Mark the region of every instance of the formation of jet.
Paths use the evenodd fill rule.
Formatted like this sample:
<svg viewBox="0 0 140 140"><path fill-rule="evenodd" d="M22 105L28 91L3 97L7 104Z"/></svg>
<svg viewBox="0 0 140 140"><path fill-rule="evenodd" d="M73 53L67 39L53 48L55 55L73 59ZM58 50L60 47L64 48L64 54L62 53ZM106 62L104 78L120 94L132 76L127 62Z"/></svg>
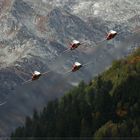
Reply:
<svg viewBox="0 0 140 140"><path fill-rule="evenodd" d="M23 77L18 74L18 75L24 82L23 81L22 85L25 84L35 81L40 79L40 77L47 75L52 71L47 71L43 73L36 70L33 72L29 74L19 70L15 70L22 73L23 73L27 76L28 75L30 77L29 80L25 80ZM76 72L80 70L83 67L85 67L92 64L94 62L92 61L88 62L84 64L81 63L76 61L66 73L65 71L65 74L70 73ZM73 40L68 47L68 48L61 53L60 56L65 53L69 51L72 51L80 47L80 46L85 44L87 42L81 42L78 40ZM111 40L116 37L116 35L120 34L122 32L118 33L116 33L118 32L114 30L110 30L105 37L105 39L104 40L97 43L97 47L99 44L100 43L104 41L108 41ZM138 59L137 57L134 61L133 59L131 63L135 63L133 62L140 60L139 56ZM1 101L0 106L1 106L7 103L6 101L2 102ZM132 33L139 31L137 30Z"/></svg>
<svg viewBox="0 0 140 140"><path fill-rule="evenodd" d="M52 71L47 72L49 71L42 73L40 72L35 70L30 76L30 79L26 81L23 82L23 84L38 80L41 77L48 74L48 73ZM81 42L78 40L73 40L70 44L67 49L63 51L60 55L64 54L65 52L72 51L78 48L85 43L87 42ZM89 62L85 64L81 64L80 62L76 62L72 65L71 69L66 72L67 73L71 72L75 72L79 70L81 69L79 68L89 65L93 63L92 61L90 62ZM121 34L116 32L118 31L112 30L110 30L105 37L106 38L102 41L106 40L107 41L111 40L117 36L115 35ZM100 43L102 42L101 40Z"/></svg>
<svg viewBox="0 0 140 140"><path fill-rule="evenodd" d="M23 84L27 84L31 82L39 80L42 76L47 76L51 71L42 72L35 70L31 73L27 73L20 70L15 69L15 73L23 80L22 86ZM81 46L85 46L83 45L87 43L88 42L84 42L74 39L76 40L71 41L70 45L60 54L57 57L62 55L67 52L70 52L77 49ZM65 72L65 74L70 73L74 73L78 71L82 68L92 64L95 61L91 61L83 64L80 62L76 62L78 61L74 62L69 70ZM99 44L105 41L109 41L116 37L118 35L122 33L122 31L120 32L118 32L114 30L110 30L105 36L104 39L96 43L96 46L101 45ZM140 57L137 57L130 62L131 64L137 62L135 61L140 61ZM30 79L26 80L20 75L21 73L29 77L29 78ZM4 102L0 102L0 106L1 106L7 103L5 100ZM25 26L26 26L24 22L22 20L22 24ZM140 31L138 30L136 30L132 33ZM17 12L16 14L20 16Z"/></svg>

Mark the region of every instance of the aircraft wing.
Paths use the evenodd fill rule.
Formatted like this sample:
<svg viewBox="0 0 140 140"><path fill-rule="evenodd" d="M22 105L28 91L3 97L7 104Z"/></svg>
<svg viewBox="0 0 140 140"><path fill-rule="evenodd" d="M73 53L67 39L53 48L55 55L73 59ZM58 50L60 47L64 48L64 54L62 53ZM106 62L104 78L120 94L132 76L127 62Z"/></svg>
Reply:
<svg viewBox="0 0 140 140"><path fill-rule="evenodd" d="M30 79L22 83L22 85L28 84L28 83L32 82L32 79Z"/></svg>
<svg viewBox="0 0 140 140"><path fill-rule="evenodd" d="M1 102L0 105L1 106L7 103L7 101L3 101L5 102Z"/></svg>

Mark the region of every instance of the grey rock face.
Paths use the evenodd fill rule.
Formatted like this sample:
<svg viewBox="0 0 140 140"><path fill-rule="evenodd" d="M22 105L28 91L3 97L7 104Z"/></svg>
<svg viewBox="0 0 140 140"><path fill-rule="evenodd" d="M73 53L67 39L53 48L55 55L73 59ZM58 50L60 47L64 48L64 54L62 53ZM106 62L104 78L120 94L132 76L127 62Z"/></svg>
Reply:
<svg viewBox="0 0 140 140"><path fill-rule="evenodd" d="M0 107L0 136L8 136L12 130L13 130L18 126L23 124L25 116L32 114L33 109L37 108L39 110L50 100L62 96L64 92L71 88L73 86L77 85L80 80L88 81L94 76L103 71L110 65L113 60L118 59L126 55L139 45L139 41L140 33L132 33L132 31L140 29L140 20L139 16L140 2L137 0L93 0L49 0L2 0L0 2L0 77L1 84L0 85L0 102L7 101L7 103ZM42 72L52 70L53 72L37 81L21 87L23 81L21 77L27 80L31 77L21 73L16 73L13 67L17 67L22 71L32 73L35 69ZM76 60L82 63L86 63L89 61L93 61L94 63L86 68L70 75L64 75L64 73L70 70L71 66ZM67 48L73 39L76 39L87 43L74 51L58 56ZM114 39L110 41L105 41L96 46L95 44L99 41L103 40L105 35L111 28L121 33Z"/></svg>

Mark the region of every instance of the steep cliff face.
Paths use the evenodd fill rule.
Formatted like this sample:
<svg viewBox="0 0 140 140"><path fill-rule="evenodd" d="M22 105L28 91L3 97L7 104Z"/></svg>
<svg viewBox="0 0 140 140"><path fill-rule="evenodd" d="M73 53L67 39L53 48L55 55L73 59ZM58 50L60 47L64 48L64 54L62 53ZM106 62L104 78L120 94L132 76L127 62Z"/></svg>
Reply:
<svg viewBox="0 0 140 140"><path fill-rule="evenodd" d="M110 0L108 1L92 1L78 0L74 1L68 0L44 0L40 1L36 0L1 0L0 5L0 80L2 84L0 86L0 101L6 100L8 103L0 107L0 135L7 135L11 130L24 121L24 116L31 114L34 108L40 109L49 100L61 96L64 91L68 89L73 85L75 85L81 80L89 80L93 76L99 73L109 66L112 60L119 58L127 54L131 51L131 48L137 47L139 43L139 33L135 34L130 32L134 29L139 29L139 11L140 3L136 0L132 2L129 0L119 0L119 2ZM13 67L17 66L21 70L25 72L32 72L36 70L43 72L49 70L55 71L47 77L42 78L38 81L21 87L22 80L15 72ZM70 69L75 60L85 64L88 61L94 61L93 65L69 76L64 76L63 73ZM73 51L58 57L57 56L69 46L69 44L73 39L77 39L81 41L86 41L87 43L84 48L79 48L78 51ZM102 43L99 47L95 46L95 42L101 41L109 29L114 29L118 31L123 31L112 41ZM19 74L27 80L31 77Z"/></svg>

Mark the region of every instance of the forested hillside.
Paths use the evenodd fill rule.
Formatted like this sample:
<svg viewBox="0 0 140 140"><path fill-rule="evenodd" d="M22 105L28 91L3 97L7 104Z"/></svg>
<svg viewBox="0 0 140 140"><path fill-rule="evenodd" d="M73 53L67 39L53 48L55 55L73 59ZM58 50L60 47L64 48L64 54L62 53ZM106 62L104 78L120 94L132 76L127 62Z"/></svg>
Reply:
<svg viewBox="0 0 140 140"><path fill-rule="evenodd" d="M47 106L40 113L35 110L32 118L26 117L25 125L18 128L12 133L11 138L13 140L18 139L20 140L22 136L26 139L26 137L30 137L34 140L34 137L50 137L65 137L92 137L92 139L102 140L108 137L113 137L112 139L116 137L119 139L122 139L122 137L140 137L140 48L134 54L118 61L113 62L112 66L106 71L97 77L88 84L81 82L78 87L76 87L64 95L61 99L49 102Z"/></svg>

